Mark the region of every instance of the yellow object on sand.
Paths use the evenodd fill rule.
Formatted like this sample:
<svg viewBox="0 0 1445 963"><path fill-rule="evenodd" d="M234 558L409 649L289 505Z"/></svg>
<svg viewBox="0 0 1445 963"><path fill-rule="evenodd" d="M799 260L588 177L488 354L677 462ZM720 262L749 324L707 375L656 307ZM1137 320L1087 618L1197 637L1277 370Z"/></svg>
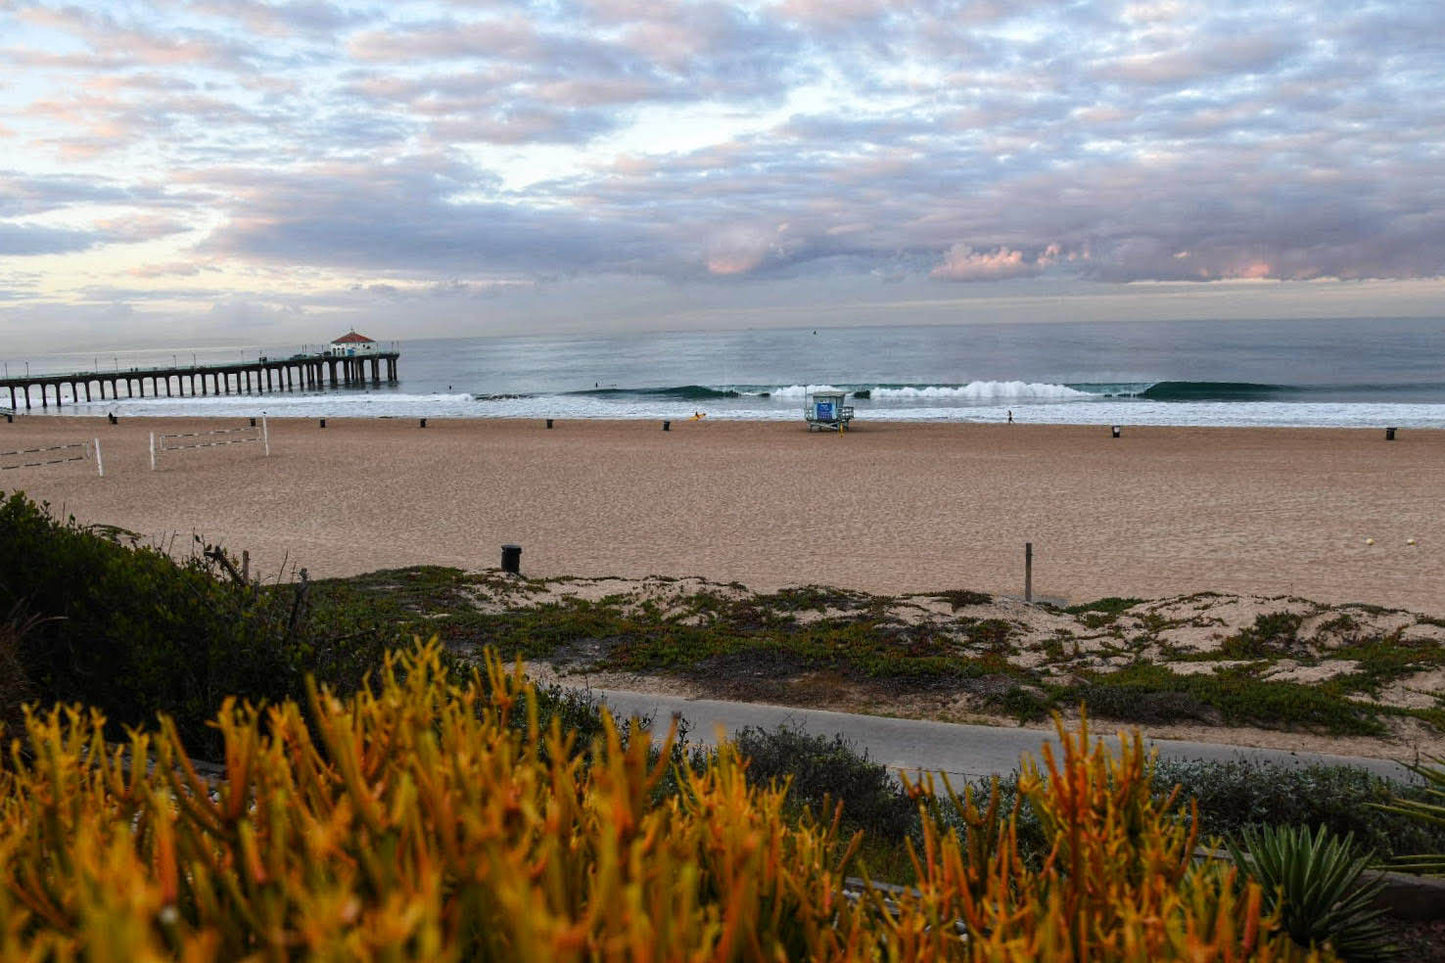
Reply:
<svg viewBox="0 0 1445 963"><path fill-rule="evenodd" d="M688 420L693 421L699 421L706 417L706 413L697 412L695 411L694 415Z"/></svg>

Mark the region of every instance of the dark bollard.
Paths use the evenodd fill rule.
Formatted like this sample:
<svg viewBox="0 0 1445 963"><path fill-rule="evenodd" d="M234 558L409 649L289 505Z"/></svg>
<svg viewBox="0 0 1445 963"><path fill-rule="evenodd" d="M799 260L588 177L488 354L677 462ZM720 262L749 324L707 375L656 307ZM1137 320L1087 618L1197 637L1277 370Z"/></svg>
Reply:
<svg viewBox="0 0 1445 963"><path fill-rule="evenodd" d="M1395 440L1397 428L1393 427L1387 427L1385 430L1385 440L1389 441L1393 441Z"/></svg>
<svg viewBox="0 0 1445 963"><path fill-rule="evenodd" d="M501 561L501 568L503 572L511 574L520 574L520 559L522 552L522 546L513 544L504 544L502 548Z"/></svg>
<svg viewBox="0 0 1445 963"><path fill-rule="evenodd" d="M1121 426L1115 425L1111 427L1112 437L1117 439L1121 437Z"/></svg>
<svg viewBox="0 0 1445 963"><path fill-rule="evenodd" d="M327 427L327 421L324 417L319 420L319 427L323 429Z"/></svg>
<svg viewBox="0 0 1445 963"><path fill-rule="evenodd" d="M423 429L427 427L427 418L420 418L419 423L419 427Z"/></svg>
<svg viewBox="0 0 1445 963"><path fill-rule="evenodd" d="M1033 546L1031 542L1026 542L1025 547L1025 602L1032 602L1032 578Z"/></svg>
<svg viewBox="0 0 1445 963"><path fill-rule="evenodd" d="M545 424L547 429L552 429L554 424L554 420L548 417Z"/></svg>
<svg viewBox="0 0 1445 963"><path fill-rule="evenodd" d="M662 430L666 432L666 431L670 431L670 426L671 422L665 420L662 424Z"/></svg>

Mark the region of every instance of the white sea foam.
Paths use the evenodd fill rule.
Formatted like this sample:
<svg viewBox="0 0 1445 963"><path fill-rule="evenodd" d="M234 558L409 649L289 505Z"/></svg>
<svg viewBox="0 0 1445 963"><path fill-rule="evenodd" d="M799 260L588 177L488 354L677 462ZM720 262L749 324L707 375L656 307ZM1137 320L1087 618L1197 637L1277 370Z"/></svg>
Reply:
<svg viewBox="0 0 1445 963"><path fill-rule="evenodd" d="M801 424L801 398L809 391L830 389L829 385L792 385L764 397L750 396L693 401L630 396L601 397L584 394L545 394L493 397L456 393L416 394L390 390L289 393L110 400L33 409L29 414L152 416L238 418L266 413L272 417L656 419L680 421L701 410L711 420L797 421ZM1025 389L1058 389L1064 386L1008 382L982 382L956 389L886 389L899 395L855 400L855 426L866 427L869 421L1003 422L1011 410L1016 422L1042 424L1197 426L1248 426L1445 428L1445 405L1424 403L1296 402L1170 402L1108 397L1080 392L1044 391L1033 397L1001 392L989 399L977 385L1023 385Z"/></svg>
<svg viewBox="0 0 1445 963"><path fill-rule="evenodd" d="M962 386L880 387L871 390L871 398L884 401L906 401L934 399L976 403L983 403L1013 400L1034 401L1079 401L1097 397L1061 384L1034 383L1019 381L975 381Z"/></svg>
<svg viewBox="0 0 1445 963"><path fill-rule="evenodd" d="M771 397L777 399L803 401L807 394L817 392L834 392L843 391L844 389L828 384L817 384L801 385L796 384L788 386L775 388L770 391Z"/></svg>
<svg viewBox="0 0 1445 963"><path fill-rule="evenodd" d="M1099 396L1059 384L1012 381L975 381L959 386L939 385L894 387L876 386L853 390L868 390L871 400L889 402L930 400L968 404L1013 401L1079 401L1092 399ZM829 384L794 385L774 388L770 393L773 398L800 401L808 394L819 391L841 391L846 389Z"/></svg>

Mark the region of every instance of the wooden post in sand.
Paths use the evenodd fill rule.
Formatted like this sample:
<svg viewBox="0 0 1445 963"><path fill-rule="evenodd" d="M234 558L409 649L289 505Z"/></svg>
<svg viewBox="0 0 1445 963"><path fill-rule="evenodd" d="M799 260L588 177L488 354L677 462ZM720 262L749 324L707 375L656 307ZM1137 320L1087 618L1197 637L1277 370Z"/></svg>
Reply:
<svg viewBox="0 0 1445 963"><path fill-rule="evenodd" d="M1032 569L1033 547L1031 542L1026 542L1025 549L1025 583L1024 596L1026 602L1032 602Z"/></svg>

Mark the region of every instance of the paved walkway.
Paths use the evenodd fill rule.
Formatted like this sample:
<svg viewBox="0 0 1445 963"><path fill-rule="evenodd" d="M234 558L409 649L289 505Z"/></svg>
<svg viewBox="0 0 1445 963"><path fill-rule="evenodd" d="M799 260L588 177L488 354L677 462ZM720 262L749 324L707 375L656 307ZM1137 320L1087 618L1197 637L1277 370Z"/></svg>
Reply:
<svg viewBox="0 0 1445 963"><path fill-rule="evenodd" d="M896 770L945 772L953 780L1007 773L1017 767L1021 754L1028 752L1042 762L1041 748L1045 741L1058 744L1051 731L921 721L768 705L685 698L628 691L591 689L593 695L605 701L617 715L654 714L660 722L677 712L690 723L690 739L711 743L719 727L730 733L747 726L769 729L785 724L827 737L840 733L873 760ZM1225 761L1241 757L1301 766L1317 762L1358 766L1387 777L1415 778L1398 763L1384 760L1168 740L1150 740L1162 759ZM1109 734L1113 743L1114 722L1101 722L1095 731Z"/></svg>

